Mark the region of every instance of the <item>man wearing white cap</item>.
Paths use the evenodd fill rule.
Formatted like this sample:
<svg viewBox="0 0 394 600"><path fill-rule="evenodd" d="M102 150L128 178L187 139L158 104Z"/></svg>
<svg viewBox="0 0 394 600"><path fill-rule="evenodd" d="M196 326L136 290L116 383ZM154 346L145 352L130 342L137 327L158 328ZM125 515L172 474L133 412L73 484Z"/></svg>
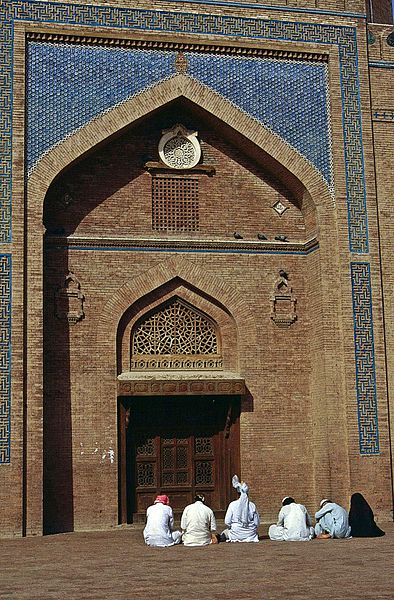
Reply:
<svg viewBox="0 0 394 600"><path fill-rule="evenodd" d="M307 541L313 539L314 535L314 529L311 525L311 519L304 505L296 503L292 497L285 496L282 501L282 507L279 513L277 524L273 524L269 528L268 534L271 540L278 541Z"/></svg>
<svg viewBox="0 0 394 600"><path fill-rule="evenodd" d="M185 546L202 546L217 542L217 537L215 536L216 526L216 520L213 512L209 507L205 505L205 497L201 494L196 494L194 503L186 506L181 517L182 541Z"/></svg>
<svg viewBox="0 0 394 600"><path fill-rule="evenodd" d="M260 519L255 504L248 499L249 487L245 482L240 482L237 475L233 475L232 485L238 491L240 495L239 499L234 501L229 504L225 517L225 523L228 528L223 531L220 537L221 541L240 542L258 542L258 527L260 523Z"/></svg>
<svg viewBox="0 0 394 600"><path fill-rule="evenodd" d="M317 538L321 539L328 538L346 538L351 537L351 529L349 525L348 514L344 508L328 499L326 498L320 502L320 510L315 515L316 521L315 530Z"/></svg>

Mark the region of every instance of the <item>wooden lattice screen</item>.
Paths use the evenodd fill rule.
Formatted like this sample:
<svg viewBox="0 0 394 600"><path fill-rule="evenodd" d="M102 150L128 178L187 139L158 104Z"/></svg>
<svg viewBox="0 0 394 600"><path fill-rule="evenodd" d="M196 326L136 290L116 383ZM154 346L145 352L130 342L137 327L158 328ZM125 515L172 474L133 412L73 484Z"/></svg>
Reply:
<svg viewBox="0 0 394 600"><path fill-rule="evenodd" d="M131 369L222 369L222 361L219 351L218 340L214 324L207 317L192 309L178 299L176 299L147 317L147 318L137 324L132 333L131 364Z"/></svg>
<svg viewBox="0 0 394 600"><path fill-rule="evenodd" d="M199 210L198 179L189 177L152 177L152 229L159 231L199 231Z"/></svg>

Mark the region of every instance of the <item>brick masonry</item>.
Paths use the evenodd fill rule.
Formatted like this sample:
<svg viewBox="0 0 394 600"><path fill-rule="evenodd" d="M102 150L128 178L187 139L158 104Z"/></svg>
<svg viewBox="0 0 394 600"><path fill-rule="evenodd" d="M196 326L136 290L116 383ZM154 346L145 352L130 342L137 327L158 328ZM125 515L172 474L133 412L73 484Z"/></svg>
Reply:
<svg viewBox="0 0 394 600"><path fill-rule="evenodd" d="M3 535L30 535L50 531L110 527L118 523L117 374L129 370L129 341L134 321L175 295L213 319L220 333L224 369L244 379L248 392L241 405L241 468L266 521L275 518L279 499L290 492L313 510L321 496L331 496L346 505L352 491L364 492L380 518L392 518L392 484L389 410L393 379L390 293L392 154L394 48L386 42L393 27L373 24L367 40L361 2L341 2L287 2L287 9L212 4L120 2L0 2L5 102L12 102L12 114L4 111L1 272L2 298L0 453L1 506L0 529ZM199 226L195 231L156 231L152 229L152 178L175 174L145 168L146 163L158 161L157 146L162 131L178 122L199 132L204 165L212 171L195 170L191 176L198 182ZM282 268L288 273L298 317L289 327L279 327L271 317L275 286ZM85 317L73 325L59 318L57 301L69 270L75 275L74 287ZM286 209L281 216L273 208L279 201ZM175 63L180 50L187 67ZM287 236L289 242L274 240L278 234Z"/></svg>

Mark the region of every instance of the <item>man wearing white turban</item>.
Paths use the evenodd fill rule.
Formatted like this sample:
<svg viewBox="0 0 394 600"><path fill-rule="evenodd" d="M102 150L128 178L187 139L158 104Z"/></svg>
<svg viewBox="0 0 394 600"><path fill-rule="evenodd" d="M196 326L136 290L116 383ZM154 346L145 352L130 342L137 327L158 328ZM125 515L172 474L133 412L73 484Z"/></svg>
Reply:
<svg viewBox="0 0 394 600"><path fill-rule="evenodd" d="M221 541L238 542L257 542L259 541L257 532L260 520L255 504L248 499L249 486L244 482L240 482L237 475L234 475L232 482L233 487L238 491L240 495L239 499L231 502L228 507L225 517L225 523L228 528L221 533Z"/></svg>
<svg viewBox="0 0 394 600"><path fill-rule="evenodd" d="M313 539L314 535L314 529L311 525L311 519L304 505L296 503L292 497L285 497L282 501L282 507L279 513L277 524L271 525L268 532L270 539L276 541L307 541Z"/></svg>

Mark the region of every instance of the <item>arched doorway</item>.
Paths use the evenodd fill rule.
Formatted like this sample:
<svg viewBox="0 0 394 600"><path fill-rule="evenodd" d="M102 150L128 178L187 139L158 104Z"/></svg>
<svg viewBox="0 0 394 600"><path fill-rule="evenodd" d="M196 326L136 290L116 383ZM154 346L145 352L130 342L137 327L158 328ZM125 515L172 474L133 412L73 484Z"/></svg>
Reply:
<svg viewBox="0 0 394 600"><path fill-rule="evenodd" d="M179 498L179 506L189 499L196 488L196 438L224 438L218 457L227 455L224 418L232 404L235 436L242 389L241 372L255 401L249 414L242 413L241 435L244 477L254 477L249 458L254 452L261 464L264 448L276 448L263 475L270 481L280 461L275 437L281 426L277 397L290 415L298 406L303 433L300 437L295 425L285 442L291 449L296 438L300 455L309 465L314 459L313 399L321 397L320 373L320 336L310 345L309 315L321 315L320 258L316 213L311 195L283 168L274 173L275 161L250 141L224 126L219 120L183 99L165 107L111 139L62 173L49 189L45 201L44 338L44 502L47 531L62 531L99 524L117 522L120 496L120 521L127 522L164 486L162 456L182 454L180 439L186 439L188 489ZM131 333L138 325L138 320L176 297L216 326L222 353L213 352L201 360L214 361L214 375L206 375L204 365L192 366L193 351L186 352L179 370L188 372L177 378L173 366L165 365L165 380L156 368L136 369L141 356L131 351ZM198 129L203 141L203 162L193 174L199 185L189 185L190 173L174 173L152 163L162 131L180 119L188 129ZM299 310L296 325L280 330L270 315L272 288L282 267L288 269L296 290ZM156 230L157 207L166 184L172 192L165 213L170 218L179 208L178 190L182 190L182 204L189 193L198 204L199 223L184 214L174 229ZM159 477L149 486L136 486L138 434L152 441ZM54 310L54 301L67 295L67 280L81 282L75 296L82 307L82 317L74 324L68 310ZM231 493L229 472L239 470L239 440L230 450L232 465L227 472L218 462L214 473L226 473L227 482L214 499L215 508L222 510ZM172 425L182 425L174 436L162 428L162 418L150 438L141 424L152 421L165 405ZM205 419L193 428L187 426L187 417L196 422L203 412L216 426L207 433ZM313 496L313 476L308 474L307 491ZM162 399L159 408L151 413L157 397ZM143 371L154 371L147 384ZM124 424L130 407L130 430ZM235 229L242 231L242 238L234 238ZM288 466L288 477L294 472L293 464ZM193 400L199 408L193 415ZM290 389L298 399L295 405ZM232 387L235 378L239 388Z"/></svg>
<svg viewBox="0 0 394 600"><path fill-rule="evenodd" d="M192 501L195 493L203 493L208 503L217 512L224 512L231 495L231 475L239 470L239 432L240 394L220 394L217 383L224 385L222 336L215 320L180 296L181 287L178 292L141 315L131 308L121 323L118 348L128 356L119 362L122 367L121 379L136 384L135 390L145 390L143 395L123 396L119 397L119 480L120 522L129 522L143 518L147 507L158 493L165 493L170 496L173 509L179 512ZM189 293L189 298L204 304L198 295ZM154 384L144 387L146 380ZM165 386L158 384L165 377ZM173 392L164 395L164 389Z"/></svg>

